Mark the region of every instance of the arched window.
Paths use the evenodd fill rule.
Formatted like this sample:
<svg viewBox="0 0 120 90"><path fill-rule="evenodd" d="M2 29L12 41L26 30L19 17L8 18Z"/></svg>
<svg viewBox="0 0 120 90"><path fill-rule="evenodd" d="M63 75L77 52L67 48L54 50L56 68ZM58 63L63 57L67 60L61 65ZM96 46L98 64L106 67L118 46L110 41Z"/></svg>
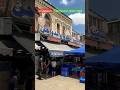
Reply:
<svg viewBox="0 0 120 90"><path fill-rule="evenodd" d="M51 18L49 14L45 14L44 19L45 17L45 27L50 27L51 25Z"/></svg>
<svg viewBox="0 0 120 90"><path fill-rule="evenodd" d="M60 33L60 24L57 23L57 33L61 34Z"/></svg>

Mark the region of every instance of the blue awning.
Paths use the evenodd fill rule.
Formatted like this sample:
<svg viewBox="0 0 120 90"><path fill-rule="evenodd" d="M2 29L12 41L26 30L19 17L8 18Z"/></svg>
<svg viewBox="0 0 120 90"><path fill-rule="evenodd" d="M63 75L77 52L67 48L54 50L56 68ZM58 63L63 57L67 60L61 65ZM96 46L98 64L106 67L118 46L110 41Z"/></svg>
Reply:
<svg viewBox="0 0 120 90"><path fill-rule="evenodd" d="M64 51L64 54L67 55L75 55L84 56L85 54L85 46L84 46L80 47L80 48L69 51Z"/></svg>
<svg viewBox="0 0 120 90"><path fill-rule="evenodd" d="M120 70L120 47L114 47L116 48L112 48L111 50L99 55L88 58L85 62L86 66L89 66L97 68L103 68L105 70L113 71L117 71L118 72L119 71L120 73L119 68Z"/></svg>

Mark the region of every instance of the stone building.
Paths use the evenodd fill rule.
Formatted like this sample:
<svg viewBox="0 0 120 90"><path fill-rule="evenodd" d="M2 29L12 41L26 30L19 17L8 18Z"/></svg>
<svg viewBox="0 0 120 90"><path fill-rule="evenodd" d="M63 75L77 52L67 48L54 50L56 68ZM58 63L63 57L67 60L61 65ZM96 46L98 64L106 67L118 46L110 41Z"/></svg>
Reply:
<svg viewBox="0 0 120 90"><path fill-rule="evenodd" d="M106 50L111 48L112 46L112 44L108 36L107 37L108 31L108 27L107 20L106 20L101 16L95 12L91 11L89 11L88 15L89 16L85 18L88 18L87 22L86 26L87 24L86 29L87 27L86 32L86 44L91 45L89 46L96 47L98 49L105 49Z"/></svg>
<svg viewBox="0 0 120 90"><path fill-rule="evenodd" d="M50 30L54 32L58 32L57 33L65 35L71 37L72 33L72 20L67 16L62 13L57 13L53 11L52 13L41 13L41 14L38 18L38 22L40 25L40 27L48 27L49 29ZM38 3L37 4L36 2L36 7L42 8L46 8L47 7L52 9L55 10L55 7L54 7L48 3L42 0L38 0ZM35 1L37 2L37 1L37 0Z"/></svg>
<svg viewBox="0 0 120 90"><path fill-rule="evenodd" d="M110 39L114 44L115 45L120 45L120 20L118 19L114 20L112 20L108 21L108 34L107 34Z"/></svg>
<svg viewBox="0 0 120 90"><path fill-rule="evenodd" d="M80 34L77 32L73 30L72 33L72 37L76 39L79 39L80 41Z"/></svg>
<svg viewBox="0 0 120 90"><path fill-rule="evenodd" d="M92 9L90 8L92 7L91 4L92 2L90 0L86 0L86 33L98 32L96 31L107 33L108 32L107 21L104 17L97 13Z"/></svg>
<svg viewBox="0 0 120 90"><path fill-rule="evenodd" d="M62 39L67 40L72 44L69 44L75 46L73 47L78 47L80 46L79 41L80 43L80 35L78 33L73 34L72 23L72 19L71 19L63 13L61 12L56 12L57 9L46 1L44 0L36 0L35 3L36 12L38 12L35 15L35 32L44 32L46 28L46 33L50 34L48 36L58 40L58 42L62 40ZM43 12L46 10L47 10L47 12ZM38 33L35 34L38 35ZM75 38L74 36L75 34Z"/></svg>
<svg viewBox="0 0 120 90"><path fill-rule="evenodd" d="M89 0L85 1L87 2L86 5L86 36L85 34L86 38L85 41L87 46L97 49L102 50L107 50L111 48L112 48L112 44L108 36L107 37L108 31L108 24L106 19L102 16L97 13L92 9L91 8L91 2Z"/></svg>
<svg viewBox="0 0 120 90"><path fill-rule="evenodd" d="M35 4L24 5L30 0L15 0L12 2L13 0L0 0L0 88L3 90L8 90L9 88L10 80L13 73L15 69L19 69L17 70L21 73L20 76L20 80L24 80L22 82L20 81L18 82L19 84L20 89L25 89L25 84L26 80L30 79L31 75L33 78L33 82L34 80L34 64L32 56L33 56L34 49L34 32L32 32L32 28L31 28L33 25L34 15L30 7L29 9L25 9ZM21 3L23 4L18 6L26 6L24 7L15 7L19 5L16 4L21 4ZM25 81L25 77L27 77L26 79ZM28 10L28 13L27 11ZM25 72L27 73L24 73Z"/></svg>
<svg viewBox="0 0 120 90"><path fill-rule="evenodd" d="M61 12L55 12L58 11L57 8L52 5L45 0L35 0L35 7L36 11L35 16L35 52L36 50L35 55L36 55L35 58L36 61L35 70L37 73L38 65L38 60L42 58L42 60L46 60L47 61L49 57L49 61L50 59L56 57L57 59L57 61L61 61L60 59L63 57L64 53L64 51L69 51L80 47L80 34L74 31L73 32L72 23L72 18L71 20L68 16Z"/></svg>
<svg viewBox="0 0 120 90"><path fill-rule="evenodd" d="M85 32L90 33L91 33L94 32L92 33L99 31L97 32L102 32L107 33L108 32L107 21L106 19L98 14L92 10L89 10L88 13L87 18L86 16L87 20L87 31Z"/></svg>

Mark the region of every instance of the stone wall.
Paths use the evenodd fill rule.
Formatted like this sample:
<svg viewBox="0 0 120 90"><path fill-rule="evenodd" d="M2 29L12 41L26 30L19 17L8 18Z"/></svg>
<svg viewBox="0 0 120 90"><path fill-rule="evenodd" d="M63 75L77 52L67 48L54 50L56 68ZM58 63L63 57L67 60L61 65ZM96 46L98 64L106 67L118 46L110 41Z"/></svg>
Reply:
<svg viewBox="0 0 120 90"><path fill-rule="evenodd" d="M41 17L39 17L39 21L38 22L42 28L44 26L45 22L43 18L44 18L46 14L48 14L50 19L51 19L50 29L54 32L57 32L57 24L61 25L60 26L60 34L63 34L63 27L65 27L65 36L69 36L72 37L72 20L67 16L62 13L55 12L53 11L52 13L42 13ZM46 2L42 0L36 0L35 5L35 7L41 8L45 8L48 7L53 9L54 10L55 10L55 7L54 7ZM37 25L37 22L36 23Z"/></svg>

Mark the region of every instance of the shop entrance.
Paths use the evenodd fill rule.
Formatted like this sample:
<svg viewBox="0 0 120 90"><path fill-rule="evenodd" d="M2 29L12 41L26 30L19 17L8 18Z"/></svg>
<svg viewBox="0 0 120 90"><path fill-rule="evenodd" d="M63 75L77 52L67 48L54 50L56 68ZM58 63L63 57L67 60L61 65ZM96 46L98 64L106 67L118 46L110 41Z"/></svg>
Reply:
<svg viewBox="0 0 120 90"><path fill-rule="evenodd" d="M10 90L8 89L12 90L10 88L13 88L12 86L13 84L14 83L15 84L15 87L14 88L18 88L16 89L21 90L34 90L34 62L31 58L30 56L25 56L21 57L23 56L16 57L12 56L14 57L6 56L1 56L0 59L1 59L0 62L0 78L1 76L0 81L0 88L2 88L2 90ZM15 83L14 81L13 83L13 81L14 78Z"/></svg>

